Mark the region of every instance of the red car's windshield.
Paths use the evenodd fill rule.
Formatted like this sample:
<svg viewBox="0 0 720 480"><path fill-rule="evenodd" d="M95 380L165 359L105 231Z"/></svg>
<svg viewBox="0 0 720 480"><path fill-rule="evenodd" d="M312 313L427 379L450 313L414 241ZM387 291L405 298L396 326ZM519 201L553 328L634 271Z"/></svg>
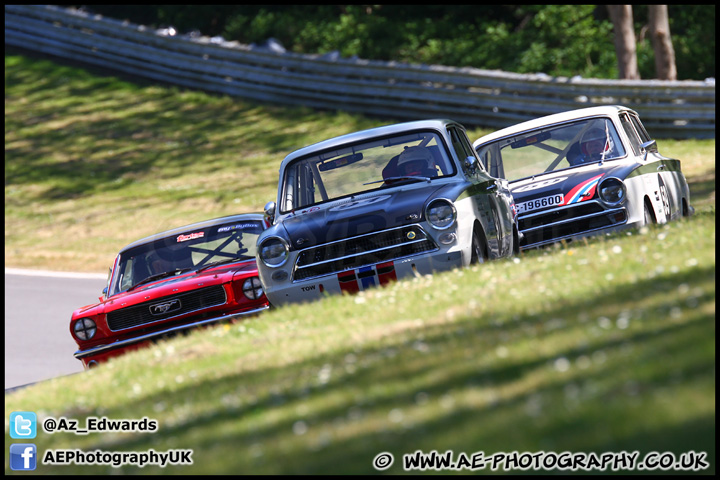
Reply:
<svg viewBox="0 0 720 480"><path fill-rule="evenodd" d="M257 238L264 228L263 222L254 220L242 220L229 223L218 224L174 234L128 249L120 254L108 293L108 297L127 290L152 277L162 278L163 274L199 269L217 262L232 261L236 259L251 259L255 258Z"/></svg>

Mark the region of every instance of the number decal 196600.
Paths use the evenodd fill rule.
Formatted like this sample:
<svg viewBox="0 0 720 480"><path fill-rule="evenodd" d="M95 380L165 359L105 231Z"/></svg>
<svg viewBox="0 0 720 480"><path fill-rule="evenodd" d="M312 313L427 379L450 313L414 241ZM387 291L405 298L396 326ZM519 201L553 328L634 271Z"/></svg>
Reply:
<svg viewBox="0 0 720 480"><path fill-rule="evenodd" d="M517 204L518 214L523 213L542 208L545 208L553 206L557 206L563 204L564 198L562 194L557 194Z"/></svg>

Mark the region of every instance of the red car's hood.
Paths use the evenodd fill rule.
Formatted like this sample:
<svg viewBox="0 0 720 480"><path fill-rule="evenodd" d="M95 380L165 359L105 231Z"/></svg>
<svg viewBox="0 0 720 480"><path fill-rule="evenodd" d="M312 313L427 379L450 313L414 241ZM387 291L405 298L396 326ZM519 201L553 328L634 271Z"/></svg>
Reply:
<svg viewBox="0 0 720 480"><path fill-rule="evenodd" d="M119 293L102 302L80 308L74 311L73 318L80 316L106 313L110 311L174 294L181 293L202 287L206 287L230 282L236 274L245 277L258 276L255 259L244 262L210 268L199 272L190 272L180 275L162 279L141 286L129 291Z"/></svg>

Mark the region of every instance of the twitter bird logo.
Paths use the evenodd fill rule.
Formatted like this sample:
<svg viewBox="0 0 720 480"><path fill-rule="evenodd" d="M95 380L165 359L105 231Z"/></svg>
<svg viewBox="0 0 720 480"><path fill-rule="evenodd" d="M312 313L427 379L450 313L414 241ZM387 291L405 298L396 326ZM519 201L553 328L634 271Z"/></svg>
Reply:
<svg viewBox="0 0 720 480"><path fill-rule="evenodd" d="M12 412L10 416L10 434L11 438L20 439L31 439L36 437L37 427L37 418L35 412Z"/></svg>

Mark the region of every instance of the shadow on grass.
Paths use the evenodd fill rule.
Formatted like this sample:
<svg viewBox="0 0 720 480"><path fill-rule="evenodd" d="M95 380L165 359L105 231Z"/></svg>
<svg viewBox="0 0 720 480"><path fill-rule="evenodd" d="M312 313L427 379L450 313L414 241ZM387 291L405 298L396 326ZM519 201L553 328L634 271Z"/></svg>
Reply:
<svg viewBox="0 0 720 480"><path fill-rule="evenodd" d="M715 169L713 168L711 173L709 172L705 175L701 176L687 177L686 179L688 183L690 191L690 199L691 205L702 204L711 201L714 203L716 184L715 186Z"/></svg>
<svg viewBox="0 0 720 480"><path fill-rule="evenodd" d="M270 368L209 380L177 390L171 399L158 393L105 414L114 419L140 412L152 412L155 405L166 402L181 407L205 395L235 399L239 404L184 420L175 426L164 426L152 437L116 441L99 447L136 451L158 441L194 448L196 465L217 465L224 472L253 471L290 474L347 473L374 473L371 463L375 455L386 450L396 455L396 464L389 472L401 473L400 456L417 450L461 453L509 451L605 452L632 451L706 451L714 472L714 414L708 414L706 402L714 403L714 398L699 398L714 392L714 317L688 307L680 320L669 315L673 302L663 284L687 284L691 292L701 287L703 293L692 301L699 307L714 301L715 266L689 270L604 291L594 298L569 302L543 314L506 318L497 312L498 325L487 319L467 317L448 325L419 327L395 339L386 338L382 347L363 348L310 358L286 368ZM576 318L578 311L596 315L635 310L639 298L645 302L644 313L632 320L633 328L595 337L587 333L579 345L530 352L529 359L489 359L500 344L515 348L515 342L533 337L549 345L571 330L589 327L572 320L553 330L543 330L547 318ZM698 412L679 419L667 415L667 405L691 399L701 404ZM317 383L317 373L325 365L332 365L334 374L327 383ZM303 415L296 414L300 405L321 405L326 398L328 403ZM350 352L358 358L353 373L343 369ZM305 436L292 432L297 420L308 426ZM554 368L560 358L573 367L565 371ZM576 367L581 358L593 360L585 370ZM247 453L249 445L264 451L258 457ZM216 434L230 425L234 425L233 433ZM379 422L381 427L363 426L365 422ZM349 433L343 439L337 434L346 428ZM417 338L427 347L418 351ZM425 411L425 416L412 418L417 411Z"/></svg>
<svg viewBox="0 0 720 480"><path fill-rule="evenodd" d="M678 324L669 319L665 285L687 284L692 288L712 284L697 301L700 305L714 301L714 265L600 292L597 298L565 301L543 314L512 318L498 311L494 319L463 317L448 325L418 327L394 339L384 338L382 347L366 347L313 357L287 368L268 368L195 383L173 392L173 399L161 394L144 397L117 410L104 412L109 418L128 418L154 410L157 404L191 405L205 395L238 400L238 405L184 420L175 426L162 425L154 436L102 440L114 449L137 450L159 441L195 449L198 469L214 463L226 472L243 472L254 466L267 473L375 473L370 462L383 449L398 455L419 449L464 452L563 450L601 451L714 451L714 416L701 413L678 422L665 417L662 402L684 402L696 392L714 391L714 316L689 313ZM42 193L44 199L59 200L128 187L128 183L163 166L165 175L178 175L232 149L235 165L254 166L252 158L241 153L259 150L277 155L272 171L287 152L321 139L334 115L296 108L256 106L247 102L101 75L92 70L64 67L23 57L6 68L6 110L9 97L30 96L41 107L5 127L24 129L21 140L6 147L6 184L35 184L53 178L52 186ZM580 346L555 348L548 353L535 352L525 360L512 358L489 361L497 347L530 338L552 344L560 334L585 327L570 319L554 331L543 329L549 318L575 319L578 312L634 310L640 300L653 300L650 312L642 317L642 329L589 338ZM553 369L558 358L572 365L601 351L606 360L580 372L574 367L567 376ZM693 199L705 199L714 194L714 178L689 178ZM339 397L343 399L302 416L296 413L299 406ZM332 365L334 374L326 384L316 380L323 365ZM350 131L368 127L364 120L342 117ZM297 436L292 429L297 420L306 423L309 433ZM254 457L246 451L252 445L264 445L265 455ZM358 358L352 374L345 369L348 353ZM357 430L343 439L334 438L345 426ZM428 407L425 418L413 420L411 412ZM299 122L318 128L316 132L297 131ZM311 434L317 430L328 432L327 442ZM384 418L380 429L362 424ZM236 425L232 433L221 433L226 425ZM258 428L249 428L248 419L258 420ZM391 473L400 471L398 457ZM545 378L532 387L532 378ZM60 161L52 156L61 148ZM407 424L396 419L405 414ZM276 421L269 413L282 414Z"/></svg>
<svg viewBox="0 0 720 480"><path fill-rule="evenodd" d="M126 177L141 178L159 170L163 175L176 176L208 167L208 159L220 159L215 169L226 168L231 170L244 165L255 166L252 154L259 151L272 158L273 165L262 165L274 172L285 155L296 149L323 139L326 131L342 116L343 133L370 127L370 121L357 117L302 108L255 104L249 101L155 84L141 79L118 75L91 67L69 66L24 52L9 61L6 49L6 139L9 131L11 141L6 143L6 186L51 182L51 188L42 192L42 199L59 200L126 188L128 183L117 180Z"/></svg>

